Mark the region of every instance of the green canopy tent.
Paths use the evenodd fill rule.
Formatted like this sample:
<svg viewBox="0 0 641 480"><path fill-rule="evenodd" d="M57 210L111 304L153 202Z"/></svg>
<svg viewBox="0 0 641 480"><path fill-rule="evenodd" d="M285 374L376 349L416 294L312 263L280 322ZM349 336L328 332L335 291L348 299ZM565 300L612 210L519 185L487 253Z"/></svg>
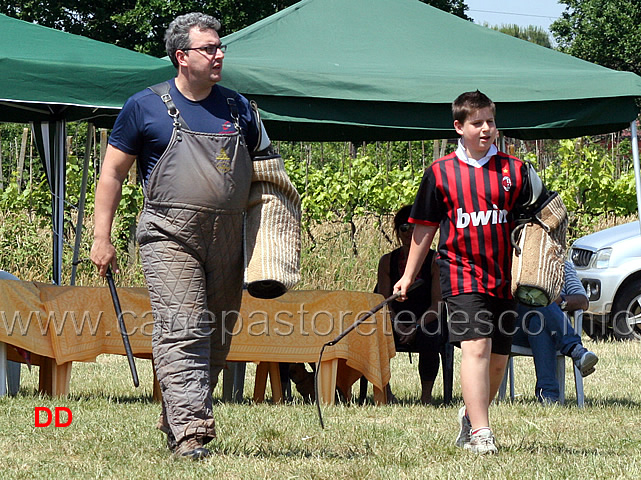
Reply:
<svg viewBox="0 0 641 480"><path fill-rule="evenodd" d="M461 92L480 88L498 103L498 120L503 134L518 138L559 138L616 131L633 125L639 110L634 100L641 96L641 78L631 73L616 72L473 24L414 0L305 0L223 39L228 45L222 83L259 102L271 138L286 140L400 140L454 137L449 103ZM0 16L0 121L54 121L64 129L64 120L88 119L99 123L112 121L128 95L176 74L170 63L85 39ZM61 144L51 155L54 166L64 166L64 149ZM637 198L641 207L641 183L637 148L634 158L637 177ZM61 208L64 195L52 189L52 196ZM58 172L58 189L64 189L64 168ZM61 216L56 221L55 232L62 232ZM65 138L54 133L52 138Z"/></svg>
<svg viewBox="0 0 641 480"><path fill-rule="evenodd" d="M452 100L465 91L480 89L497 103L497 124L504 135L520 139L567 138L618 131L630 126L636 139L636 119L639 113L637 100L641 97L641 78L633 73L614 71L474 24L415 0L305 0L224 38L223 42L228 45L222 83L257 101L271 137L284 140L398 140L446 138L454 137L450 107ZM641 179L637 142L632 142L638 202L641 211Z"/></svg>
<svg viewBox="0 0 641 480"><path fill-rule="evenodd" d="M62 267L63 219L65 192L66 150L66 121L87 120L99 125L111 125L128 96L148 86L175 76L175 68L166 61L93 40L0 15L0 122L31 122L37 147L45 169L52 197L53 247L53 283L60 284Z"/></svg>
<svg viewBox="0 0 641 480"><path fill-rule="evenodd" d="M465 91L480 89L497 103L499 125L504 134L516 138L566 138L625 129L640 112L634 100L641 96L641 77L632 73L614 71L474 24L415 0L305 0L222 39L229 47L225 60L222 84L246 94L259 103L270 134L273 138L297 140L386 140L444 138L454 135L450 107L452 100Z"/></svg>

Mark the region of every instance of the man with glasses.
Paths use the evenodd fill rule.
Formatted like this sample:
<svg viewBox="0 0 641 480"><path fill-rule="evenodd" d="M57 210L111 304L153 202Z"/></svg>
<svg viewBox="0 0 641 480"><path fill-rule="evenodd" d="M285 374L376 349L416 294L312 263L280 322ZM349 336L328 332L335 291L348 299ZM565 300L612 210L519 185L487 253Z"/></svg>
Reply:
<svg viewBox="0 0 641 480"><path fill-rule="evenodd" d="M116 255L111 239L111 225L120 200L123 181L136 158L145 193L145 206L140 218L137 233L143 267L149 290L154 318L152 341L154 365L163 396L162 413L158 426L167 436L167 446L177 455L199 460L211 454L205 445L215 437L211 394L226 360L237 311L240 307L243 278L242 230L252 175L252 160L272 157L270 141L253 107L240 94L219 86L225 50L218 35L220 24L214 17L200 13L190 13L176 18L168 27L165 38L167 52L178 73L174 79L133 95L125 104L112 131L95 197L95 229L91 257L103 277L110 266L117 273Z"/></svg>

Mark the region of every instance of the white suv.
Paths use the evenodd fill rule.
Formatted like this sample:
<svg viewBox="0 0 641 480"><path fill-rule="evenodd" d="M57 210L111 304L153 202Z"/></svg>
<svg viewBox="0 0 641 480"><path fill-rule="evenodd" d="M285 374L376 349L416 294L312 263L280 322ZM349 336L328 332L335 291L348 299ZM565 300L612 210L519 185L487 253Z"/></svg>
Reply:
<svg viewBox="0 0 641 480"><path fill-rule="evenodd" d="M611 336L619 340L628 339L641 339L641 227L639 221L634 221L585 236L575 241L569 252L569 257L575 266L590 301L589 309L584 315L584 326L587 333L594 338L605 338Z"/></svg>

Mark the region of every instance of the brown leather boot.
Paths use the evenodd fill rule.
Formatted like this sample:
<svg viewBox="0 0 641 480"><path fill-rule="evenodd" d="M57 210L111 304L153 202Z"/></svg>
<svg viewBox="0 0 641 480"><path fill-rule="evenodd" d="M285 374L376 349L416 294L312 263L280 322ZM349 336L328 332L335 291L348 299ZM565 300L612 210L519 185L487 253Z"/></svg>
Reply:
<svg viewBox="0 0 641 480"><path fill-rule="evenodd" d="M165 433L167 438L166 441L167 446L170 451L174 452L177 446L177 443L175 437L173 433L169 427L165 425L160 425L159 424L158 429Z"/></svg>
<svg viewBox="0 0 641 480"><path fill-rule="evenodd" d="M201 460L207 457L211 454L210 450L204 447L201 440L193 437L186 437L181 440L174 451L174 454L181 457L185 457L194 460Z"/></svg>

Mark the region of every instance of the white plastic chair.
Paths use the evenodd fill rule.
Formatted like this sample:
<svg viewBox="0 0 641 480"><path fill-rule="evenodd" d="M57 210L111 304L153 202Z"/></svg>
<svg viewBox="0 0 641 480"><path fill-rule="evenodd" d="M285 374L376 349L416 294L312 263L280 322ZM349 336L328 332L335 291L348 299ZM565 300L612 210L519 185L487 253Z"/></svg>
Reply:
<svg viewBox="0 0 641 480"><path fill-rule="evenodd" d="M575 366L571 358L565 356L559 351L556 352L556 363L557 377L559 384L559 400L562 405L565 401L565 371L566 357L570 362L574 371L575 386L578 408L584 407L584 400L583 377L579 369ZM531 348L513 344L505 374L498 393L498 399L503 400L505 396L508 379L510 383L510 399L513 401L515 397L514 382L514 373L513 358L517 356L534 356ZM572 313L573 327L579 336L582 332L582 326L583 310L577 310Z"/></svg>

